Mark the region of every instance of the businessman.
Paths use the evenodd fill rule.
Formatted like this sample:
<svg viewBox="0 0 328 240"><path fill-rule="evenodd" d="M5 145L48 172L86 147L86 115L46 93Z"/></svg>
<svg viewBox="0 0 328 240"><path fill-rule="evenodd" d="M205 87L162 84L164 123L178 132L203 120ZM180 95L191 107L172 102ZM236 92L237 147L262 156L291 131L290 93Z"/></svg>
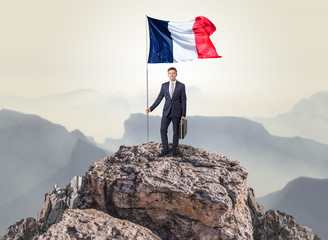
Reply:
<svg viewBox="0 0 328 240"><path fill-rule="evenodd" d="M159 157L165 156L169 154L168 141L167 133L169 124L170 124L172 120L173 128L173 133L172 156L175 157L178 155L177 149L179 140L179 122L186 119L186 100L185 85L182 83L176 80L177 74L176 68L172 67L168 69L168 77L170 81L166 82L162 84L160 92L157 98L151 107L146 109L146 112L149 113L153 111L160 103L165 96L165 104L163 110L161 122L161 126L160 130L163 150L158 156Z"/></svg>

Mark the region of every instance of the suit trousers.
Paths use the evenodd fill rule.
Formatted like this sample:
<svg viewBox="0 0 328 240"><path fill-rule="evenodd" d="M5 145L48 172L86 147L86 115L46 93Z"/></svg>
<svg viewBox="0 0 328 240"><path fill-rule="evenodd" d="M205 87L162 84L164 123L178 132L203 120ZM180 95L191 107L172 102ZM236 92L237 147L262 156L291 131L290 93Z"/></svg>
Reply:
<svg viewBox="0 0 328 240"><path fill-rule="evenodd" d="M178 146L179 138L179 125L181 117L173 117L167 116L169 117L162 116L161 122L161 126L160 130L162 143L163 151L167 151L169 150L168 145L168 138L167 134L169 125L171 122L172 120L173 128L173 139L172 150L176 150Z"/></svg>

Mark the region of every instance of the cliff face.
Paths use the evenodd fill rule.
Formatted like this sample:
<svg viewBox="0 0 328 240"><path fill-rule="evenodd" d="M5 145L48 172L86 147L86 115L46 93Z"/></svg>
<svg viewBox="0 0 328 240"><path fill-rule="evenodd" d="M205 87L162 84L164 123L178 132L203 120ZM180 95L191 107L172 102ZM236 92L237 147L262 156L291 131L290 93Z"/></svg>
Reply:
<svg viewBox="0 0 328 240"><path fill-rule="evenodd" d="M254 240L292 240L296 239L301 240L320 240L320 238L315 234L313 230L305 226L298 224L295 219L291 216L281 212L273 210L270 210L266 212L263 211L263 206L262 206L255 202L255 198L254 194L253 189L249 189L248 198L248 205L251 212L252 217L253 231L253 236Z"/></svg>
<svg viewBox="0 0 328 240"><path fill-rule="evenodd" d="M84 239L91 238L108 234L109 239L174 239L206 239L211 240L254 239L258 240L273 239L300 239L315 240L319 239L311 229L298 225L292 217L276 211L269 211L265 214L262 207L255 202L253 191L246 186L247 173L239 163L221 155L184 145L179 146L181 156L173 158L169 156L162 158L157 157L161 150L161 145L157 143L149 143L149 155L147 155L147 145L133 146L121 146L115 155L103 159L91 165L84 178L76 178L64 189L57 188L46 195L44 209L40 212L37 220L31 219L25 219L9 228L6 236L0 239L13 239L20 236L26 239L47 239L52 236L56 236L60 239L64 239L69 236Z"/></svg>

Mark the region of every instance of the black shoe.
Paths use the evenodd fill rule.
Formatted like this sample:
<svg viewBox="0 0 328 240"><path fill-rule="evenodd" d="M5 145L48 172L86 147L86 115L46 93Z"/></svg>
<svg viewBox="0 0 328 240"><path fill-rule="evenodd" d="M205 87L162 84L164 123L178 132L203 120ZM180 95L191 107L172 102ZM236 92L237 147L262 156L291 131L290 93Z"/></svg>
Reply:
<svg viewBox="0 0 328 240"><path fill-rule="evenodd" d="M179 155L177 150L173 150L172 153L173 158L174 157L178 157L178 155Z"/></svg>
<svg viewBox="0 0 328 240"><path fill-rule="evenodd" d="M169 151L161 151L163 152L159 154L158 157L163 157L169 154Z"/></svg>

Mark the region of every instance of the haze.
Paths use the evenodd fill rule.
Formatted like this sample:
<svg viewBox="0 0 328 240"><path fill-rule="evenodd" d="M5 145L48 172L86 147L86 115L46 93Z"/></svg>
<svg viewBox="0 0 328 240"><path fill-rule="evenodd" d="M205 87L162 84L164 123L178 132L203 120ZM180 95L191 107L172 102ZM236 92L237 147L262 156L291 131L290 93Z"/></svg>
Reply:
<svg viewBox="0 0 328 240"><path fill-rule="evenodd" d="M123 134L123 121L133 112L144 112L146 105L146 15L163 20L186 21L200 15L206 16L216 25L217 31L210 37L223 59L197 60L186 63L149 65L149 82L150 104L154 101L161 83L167 80L166 69L172 65L178 68L178 79L186 84L189 89L197 89L198 95L188 94L188 115L222 116L270 117L289 111L296 102L317 92L328 89L328 70L326 58L328 52L327 13L328 2L323 0L307 1L262 1L258 0L242 1L167 1L163 2L151 1L76 1L66 1L62 0L50 1L35 0L27 1L0 1L0 26L1 30L0 47L0 97L17 96L21 99L20 103L16 101L15 110L37 114L68 127L71 130L77 128L101 141L106 137L120 138ZM118 96L122 99L132 103L128 108L118 107L113 111L108 107L111 116L115 116L115 122L107 125L99 124L97 118L83 126L76 122L76 118L61 116L58 109L65 108L65 103L54 108L43 108L36 104L28 106L22 103L30 100L34 102L49 96L78 91L82 89L92 89L104 95L114 98ZM83 104L92 100L80 99L80 109L71 109L75 116L84 111ZM12 104L2 98L0 108L13 108ZM106 105L98 111L92 113L97 115ZM162 114L160 110L153 114Z"/></svg>

